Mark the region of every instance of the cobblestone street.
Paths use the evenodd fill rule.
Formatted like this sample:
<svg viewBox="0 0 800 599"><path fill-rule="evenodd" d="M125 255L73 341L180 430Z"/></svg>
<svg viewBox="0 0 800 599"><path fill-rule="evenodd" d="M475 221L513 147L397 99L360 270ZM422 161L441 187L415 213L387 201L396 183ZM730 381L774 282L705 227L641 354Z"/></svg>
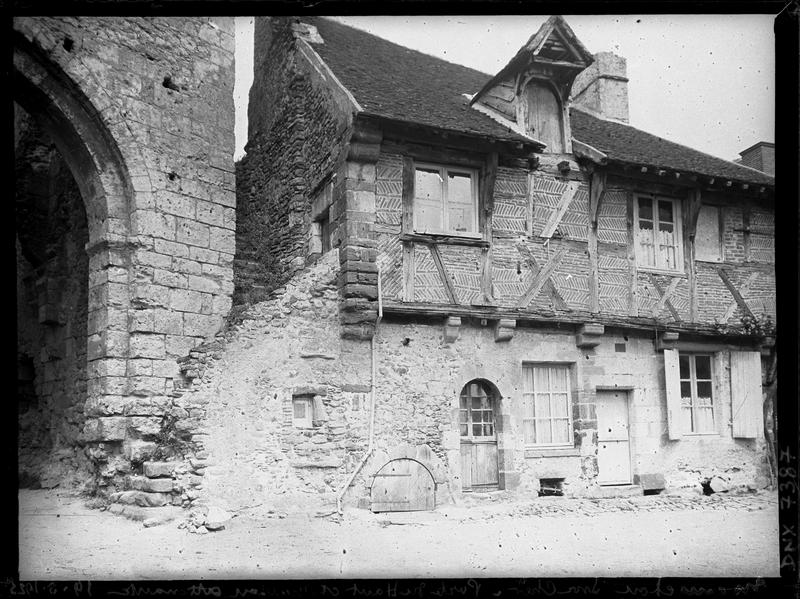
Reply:
<svg viewBox="0 0 800 599"><path fill-rule="evenodd" d="M23 580L83 579L120 580L314 578L524 577L729 576L778 576L778 528L776 495L766 492L743 495L724 494L690 497L656 496L587 500L543 496L526 502L501 502L500 495L468 496L458 505L444 505L431 512L377 514L349 508L342 517L242 511L220 532L197 535L178 528L178 521L152 528L97 510L86 509L81 499L59 492L22 490L20 494L20 575Z"/></svg>

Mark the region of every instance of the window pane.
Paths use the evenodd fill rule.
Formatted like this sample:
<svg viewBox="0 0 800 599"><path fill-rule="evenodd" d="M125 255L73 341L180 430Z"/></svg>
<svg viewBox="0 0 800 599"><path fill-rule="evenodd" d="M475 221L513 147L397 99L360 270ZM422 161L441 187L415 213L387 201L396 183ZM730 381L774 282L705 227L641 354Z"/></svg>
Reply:
<svg viewBox="0 0 800 599"><path fill-rule="evenodd" d="M711 356L695 356L696 372L697 379L711 379Z"/></svg>
<svg viewBox="0 0 800 599"><path fill-rule="evenodd" d="M293 402L294 414L294 419L304 419L306 416L306 405L304 401L300 400L296 400Z"/></svg>
<svg viewBox="0 0 800 599"><path fill-rule="evenodd" d="M468 436L468 424L461 424L460 427L460 435L463 436Z"/></svg>
<svg viewBox="0 0 800 599"><path fill-rule="evenodd" d="M460 408L463 409L467 409L469 404L469 399L468 395L462 394L460 398Z"/></svg>
<svg viewBox="0 0 800 599"><path fill-rule="evenodd" d="M443 183L439 171L434 169L423 169L417 168L415 182L415 197L414 208L416 228L421 231L441 231L443 227L443 202L442 193Z"/></svg>
<svg viewBox="0 0 800 599"><path fill-rule="evenodd" d="M710 404L712 395L712 385L710 381L699 381L697 384L697 394L698 398L707 398L709 404Z"/></svg>
<svg viewBox="0 0 800 599"><path fill-rule="evenodd" d="M493 424L489 423L490 424L484 424L483 431L483 435L489 437L493 436L494 434L493 428Z"/></svg>
<svg viewBox="0 0 800 599"><path fill-rule="evenodd" d="M543 421L537 419L537 434L536 443L552 443L552 438L549 421Z"/></svg>
<svg viewBox="0 0 800 599"><path fill-rule="evenodd" d="M681 417L682 423L681 427L683 431L690 432L693 430L692 423L692 411L691 407L683 407L681 411Z"/></svg>
<svg viewBox="0 0 800 599"><path fill-rule="evenodd" d="M551 407L552 409L553 416L558 417L569 417L568 407L569 405L568 394L553 394Z"/></svg>
<svg viewBox="0 0 800 599"><path fill-rule="evenodd" d="M482 435L481 430L482 432L482 424L473 424L473 436L480 436Z"/></svg>
<svg viewBox="0 0 800 599"><path fill-rule="evenodd" d="M526 444L531 444L535 442L535 421L531 419L527 419L523 421L524 440Z"/></svg>
<svg viewBox="0 0 800 599"><path fill-rule="evenodd" d="M653 219L652 206L652 200L649 198L642 198L638 198L639 208L639 219L651 220Z"/></svg>
<svg viewBox="0 0 800 599"><path fill-rule="evenodd" d="M448 216L449 220L448 225L450 231L474 231L474 199L472 193L472 178L469 174L453 173L448 173Z"/></svg>
<svg viewBox="0 0 800 599"><path fill-rule="evenodd" d="M473 397L472 400L472 406L471 406L473 411L480 410L482 405L482 401L481 398L477 397Z"/></svg>
<svg viewBox="0 0 800 599"><path fill-rule="evenodd" d="M549 394L536 394L535 398L535 418L550 418L550 407Z"/></svg>
<svg viewBox="0 0 800 599"><path fill-rule="evenodd" d="M467 410L459 410L459 422L464 423L468 422L468 415Z"/></svg>
<svg viewBox="0 0 800 599"><path fill-rule="evenodd" d="M691 384L688 380L680 383L681 389L681 398L689 400L691 399Z"/></svg>
<svg viewBox="0 0 800 599"><path fill-rule="evenodd" d="M570 442L569 435L569 427L568 420L563 419L553 420L553 443L563 443L565 444Z"/></svg>
<svg viewBox="0 0 800 599"><path fill-rule="evenodd" d="M679 355L679 359L680 379L690 379L690 365L689 367L690 356L686 355Z"/></svg>
<svg viewBox="0 0 800 599"><path fill-rule="evenodd" d="M536 367L534 370L534 391L539 393L546 392L550 390L549 384L548 369L545 367Z"/></svg>
<svg viewBox="0 0 800 599"><path fill-rule="evenodd" d="M659 215L659 222L663 224L664 223L674 223L673 212L673 202L671 201L660 200L658 203Z"/></svg>
<svg viewBox="0 0 800 599"><path fill-rule="evenodd" d="M523 392L529 393L533 392L534 388L534 368L530 366L524 366L523 369Z"/></svg>
<svg viewBox="0 0 800 599"><path fill-rule="evenodd" d="M567 368L563 367L555 367L550 369L550 375L551 391L556 392L563 392L567 391Z"/></svg>
<svg viewBox="0 0 800 599"><path fill-rule="evenodd" d="M701 408L696 410L696 415L697 419L695 432L714 432L714 425L713 410L709 408Z"/></svg>

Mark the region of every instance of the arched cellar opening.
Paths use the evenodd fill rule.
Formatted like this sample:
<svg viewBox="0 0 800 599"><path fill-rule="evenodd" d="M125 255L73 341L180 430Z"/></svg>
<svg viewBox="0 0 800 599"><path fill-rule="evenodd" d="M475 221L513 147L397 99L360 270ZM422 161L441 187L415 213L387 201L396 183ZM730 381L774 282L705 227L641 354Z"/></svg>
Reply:
<svg viewBox="0 0 800 599"><path fill-rule="evenodd" d="M48 134L24 109L15 104L15 197L17 296L18 473L20 486L40 487L66 486L86 479L89 465L79 445L79 437L84 424L84 406L87 395L87 346L88 258L85 248L89 239L85 205L78 186L63 157Z"/></svg>

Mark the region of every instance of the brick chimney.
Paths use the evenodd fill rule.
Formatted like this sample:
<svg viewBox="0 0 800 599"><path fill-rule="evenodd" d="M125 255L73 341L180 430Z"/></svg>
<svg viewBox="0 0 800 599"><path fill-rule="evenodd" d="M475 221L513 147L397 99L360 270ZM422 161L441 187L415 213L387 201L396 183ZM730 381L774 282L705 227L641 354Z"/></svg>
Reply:
<svg viewBox="0 0 800 599"><path fill-rule="evenodd" d="M611 52L600 52L594 55L594 62L577 76L573 84L571 92L571 103L576 106L582 107L606 119L627 123L629 119L627 82L629 81L626 75L626 59Z"/></svg>
<svg viewBox="0 0 800 599"><path fill-rule="evenodd" d="M740 164L763 172L771 176L775 175L775 147L773 143L765 142L761 141L740 152L740 159L735 161Z"/></svg>

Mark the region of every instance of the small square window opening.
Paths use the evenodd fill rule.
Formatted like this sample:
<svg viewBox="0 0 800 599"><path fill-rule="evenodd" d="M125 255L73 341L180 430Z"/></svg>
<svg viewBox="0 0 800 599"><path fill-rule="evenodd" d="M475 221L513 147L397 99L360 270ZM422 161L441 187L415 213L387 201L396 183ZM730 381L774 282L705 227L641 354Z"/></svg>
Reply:
<svg viewBox="0 0 800 599"><path fill-rule="evenodd" d="M293 424L295 428L313 428L313 400L312 396L296 396L292 398L292 406Z"/></svg>

